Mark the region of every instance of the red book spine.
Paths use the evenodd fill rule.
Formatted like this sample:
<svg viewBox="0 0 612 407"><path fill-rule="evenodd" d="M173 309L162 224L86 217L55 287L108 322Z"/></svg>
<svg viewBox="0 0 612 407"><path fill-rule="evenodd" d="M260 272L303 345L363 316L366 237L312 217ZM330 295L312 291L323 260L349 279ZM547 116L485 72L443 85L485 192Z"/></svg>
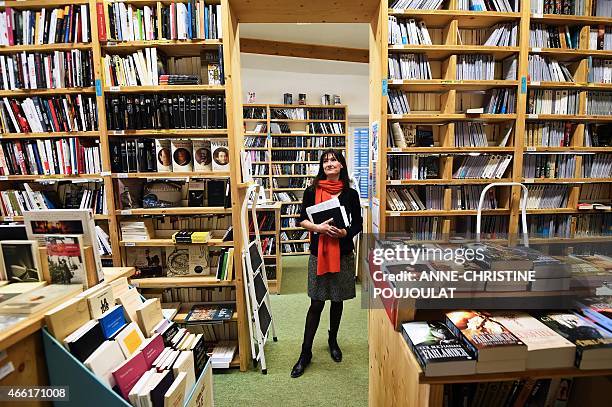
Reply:
<svg viewBox="0 0 612 407"><path fill-rule="evenodd" d="M60 127L55 109L54 104L50 101L45 101L45 103L48 103L49 109L51 113L53 124L53 129L56 133L60 131Z"/></svg>
<svg viewBox="0 0 612 407"><path fill-rule="evenodd" d="M14 147L16 151L16 156L17 162L19 165L21 172L21 174L28 174L22 147L21 142L22 141L17 141L14 143Z"/></svg>
<svg viewBox="0 0 612 407"><path fill-rule="evenodd" d="M16 100L12 100L10 101L11 107L16 118L20 128L22 132L27 133L31 132L31 130L27 121L27 120L21 110L19 105Z"/></svg>
<svg viewBox="0 0 612 407"><path fill-rule="evenodd" d="M97 17L98 35L99 41L107 41L107 36L105 19L104 8L104 3L102 2L97 2L96 5Z"/></svg>
<svg viewBox="0 0 612 407"><path fill-rule="evenodd" d="M84 152L84 148L82 144L80 143L79 139L76 139L77 148L78 154L78 169L79 167L78 173L81 174L86 173L85 166Z"/></svg>

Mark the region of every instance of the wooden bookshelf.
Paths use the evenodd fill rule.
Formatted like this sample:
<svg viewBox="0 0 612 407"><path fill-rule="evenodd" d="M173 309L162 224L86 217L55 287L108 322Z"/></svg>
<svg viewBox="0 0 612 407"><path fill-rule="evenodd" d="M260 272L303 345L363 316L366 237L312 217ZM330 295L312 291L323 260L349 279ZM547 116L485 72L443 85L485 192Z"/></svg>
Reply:
<svg viewBox="0 0 612 407"><path fill-rule="evenodd" d="M263 118L251 118L245 113L244 126L244 137L251 139L261 137L266 145L262 147L245 147L245 151L253 151L268 157L265 161L253 160L254 174L256 168L265 168L268 172L264 175L254 175L255 180L263 183L269 198L274 199L274 193L282 192L297 193L301 194L305 187L292 187L286 186L285 182L292 179L311 179L314 175L302 174L273 174L273 165L281 165L300 164L316 166L318 160L309 159L296 161L286 160L279 160L272 157L277 152L285 151L298 152L303 151L307 153L317 154L331 147L295 147L275 146L277 137L294 138L305 137L344 138L344 146L338 147L332 147L343 151L348 160L347 152L348 144L348 111L346 105L316 105L312 104L302 105L267 104L245 104L245 112L258 108L263 114ZM330 133L310 132L309 123L321 124L332 123L340 123L345 130L340 133ZM300 109L304 109L305 119L284 119L272 118L272 111L284 109ZM312 115L323 109L331 109L341 111L343 119L316 119ZM272 133L270 130L271 124L287 125L292 133ZM280 226L280 232L293 233L306 230L298 226L285 227ZM285 244L298 243L309 243L309 239L287 239L280 242ZM290 254L295 255L308 254L308 250L301 250L297 252L289 252L281 245L281 253L285 255ZM266 131L262 133L256 133L252 130L259 124L265 125ZM285 215L281 209L281 224L284 219L296 218L298 215ZM293 204L301 205L301 198L296 201L286 202L281 202L282 206ZM278 183L279 187L274 187L274 182Z"/></svg>
<svg viewBox="0 0 612 407"><path fill-rule="evenodd" d="M77 183L91 181L98 182L104 186L105 192L103 199L108 203L113 195L108 184L107 168L104 159L104 141L100 130L90 131L44 132L14 133L0 132L0 140L5 141L9 140L22 141L49 139L63 139L72 138L98 140L100 150L102 173L86 173L74 175L6 175L0 176L0 191L19 189L23 183L47 183L68 182ZM0 46L0 55L7 56L23 53L37 53L50 54L56 51L68 52L72 50L91 51L94 59L93 79L98 78L98 73L95 69L96 55L96 49L99 45L93 23L95 19L95 1L87 0L68 0L64 1L54 0L34 0L32 1L6 1L1 3L0 8L3 12L8 6L16 11L25 10L31 10L38 11L44 8L48 10L68 6L89 5L89 13L86 17L89 21L90 34L88 43L76 42L68 43L9 45ZM93 96L96 91L94 86L88 87L71 87L4 90L0 90L0 97L21 100L26 98L41 97L45 98L68 95L73 96L80 95ZM112 207L107 207L108 213L104 214L94 214L94 219L110 236L111 247L116 250L117 246L110 231L114 230L114 216L112 216ZM23 222L23 216L0 216L0 220L6 222ZM114 257L100 256L104 259L111 261ZM100 127L100 117L98 117L98 130ZM109 261L104 261L107 266Z"/></svg>
<svg viewBox="0 0 612 407"><path fill-rule="evenodd" d="M239 77L240 67L239 50L232 45L236 42L235 18L227 0L213 0L212 4L222 4L223 39L191 40L117 41L100 42L97 37L96 1L90 0L91 21L96 36L93 40L96 71L98 107L100 122L100 137L103 142L105 169L110 174L104 178L111 192L112 206L108 206L112 217L115 237L113 258L116 265L120 265L126 258L125 252L131 247L161 247L170 248L176 246L170 238L153 238L147 241L136 241L122 240L118 221L125 219L138 219L144 216L179 216L186 217L206 215L230 215L234 241L224 242L219 239L211 239L206 245L212 248L234 248L234 281L219 281L212 276L142 278L132 280L136 287L146 289L156 289L176 287L233 287L236 293L236 310L235 319L238 329L238 347L235 358L231 365L245 371L250 358L249 335L242 270L241 206L244 195L239 188L241 178L239 150L243 143L235 115L241 114L240 85ZM227 129L163 129L117 130L109 129L106 120L105 101L112 96L140 94L172 94L176 93L221 94L225 96ZM210 137L227 138L228 143L230 167L228 172L199 171L183 172L155 172L111 173L109 142L110 138L139 137L177 139L206 138ZM203 50L215 50L223 45L224 85L207 85L105 86L102 59L105 55L125 55L150 47L157 48L159 53L169 57L199 57ZM188 181L194 179L229 178L232 201L230 207L188 207L120 209L117 194L117 182L122 179L182 179ZM140 9L145 5L151 6L160 24L162 7L172 3L164 0L157 1L125 0ZM105 0L104 7L113 2Z"/></svg>
<svg viewBox="0 0 612 407"><path fill-rule="evenodd" d="M565 184L569 186L568 206L554 211L543 209L528 210L530 215L545 215L562 214L572 217L571 239L576 232L574 228L576 218L582 214L605 213L601 211L588 212L577 210L581 189L587 184L612 182L609 178L582 178L583 153L611 153L610 147L587 147L584 143L586 126L595 123L610 123L612 116L589 115L586 109L587 93L591 90L612 90L611 84L588 82L588 58L611 58L612 51L589 50L589 29L600 24L612 24L610 17L561 15L531 15L529 4L521 2L520 12L506 13L455 10L459 6L456 0L443 4L443 10L407 10L389 9L386 1L381 1L378 13L371 22L372 33L370 40L370 123L378 122L378 153L370 167L376 177L373 210L378 210L380 222L375 232L402 232L407 224L398 222L397 218L437 217L442 224L442 235L452 236L456 219L461 216L475 216L476 210L452 210L451 188L464 185L485 185L493 182L508 181L549 185ZM458 54L490 54L496 61L512 54L518 58L517 78L513 80L457 80ZM393 211L387 208L387 188L397 185L413 186L428 185L440 185L443 189L443 210ZM516 89L515 114L467 114L459 112L456 98L461 91L488 91L502 88ZM479 154L512 154L513 161L502 179L453 179L454 164L465 153ZM576 152L576 176L569 178L525 178L523 174L524 155L538 153L566 154ZM424 21L428 28L442 29L442 42L431 45L388 45L388 15ZM398 154L439 154L439 177L432 179L388 179L388 156ZM455 147L454 136L458 123L479 122L489 126L513 124L513 132L508 142L503 148L490 143L485 147ZM573 90L578 91L579 109L576 115L546 114L529 114L526 108L530 89ZM529 40L530 24L536 22L546 24L579 26L579 49L531 48ZM427 55L431 61L443 63L433 71L433 80L406 80L388 79L387 59L393 54L417 53ZM464 44L458 40L457 30L486 28L496 24L513 22L518 24L518 39L516 47L492 47ZM441 96L440 112L416 112L401 115L388 113L386 89L395 89L413 92L435 92ZM439 126L439 137L433 147L418 147L398 148L388 147L388 132L393 122ZM570 121L576 124L568 147L527 146L526 131L528 123ZM574 82L545 82L529 81L528 60L530 54L538 54L563 62L571 62ZM495 190L499 209L484 211L483 215L500 216L507 220L511 243L516 243L519 230L520 187L504 187L500 193ZM586 8L590 9L591 2L587 2Z"/></svg>
<svg viewBox="0 0 612 407"><path fill-rule="evenodd" d="M610 212L576 209L582 188L593 183L610 183L612 178L583 178L584 153L610 153L610 147L587 147L585 143L585 126L595 123L610 123L612 116L588 115L586 111L587 92L591 90L610 90L610 84L588 83L588 56L610 59L612 52L589 50L589 29L600 24L612 25L611 17L555 15L531 15L529 2L520 2L520 11L515 13L457 11L458 1L443 2L443 10L397 10L388 8L389 1L381 1L370 23L370 132L376 123L378 131L378 144L370 168L376 178L372 209L380 220L373 228L373 233L406 232L407 221L434 216L442 223L442 240L423 242L438 243L452 238L456 219L466 216L476 217L476 210L452 210L451 188L456 186L507 181L521 182L530 185L568 185L569 191L567 207L547 209L528 209L528 215L558 215L571 217L571 233L569 237L540 238L530 237L530 244L573 244L611 241L609 236L585 236L576 230L576 218L582 214L601 214ZM600 390L607 382L604 377L612 374L610 370L591 371L568 369L465 376L425 377L417 361L381 304L377 303L369 309L370 377L370 405L444 406L444 386L453 383L472 383L533 378L574 377L586 378L573 398L582 402L587 398L592 401L605 396ZM457 54L493 54L496 60L507 55L516 55L518 59L517 80L473 81L456 81ZM516 88L516 113L503 115L465 115L456 109L455 96L462 91L486 91L500 88ZM443 210L393 211L387 208L387 188L394 185L418 186L440 184L444 189ZM468 153L512 154L513 160L503 179L453 179L453 165L458 156ZM453 142L457 123L469 121L491 124L512 123L514 129L508 144L503 147L456 147ZM559 179L526 179L523 172L523 157L535 153L566 153L577 152L575 177ZM410 180L388 180L389 157L395 154L440 154L440 179ZM388 45L388 19L390 15L424 21L428 27L442 28L444 43L432 45ZM460 44L454 31L464 28L482 28L514 21L518 24L518 47L493 49ZM432 80L402 80L388 79L388 56L402 53L425 53L431 60L443 61L439 74ZM530 89L574 90L579 92L579 109L576 115L544 114L529 114L526 108ZM388 130L393 122L440 125L439 137L434 147L387 148ZM530 23L579 26L579 49L532 48L529 43ZM387 89L439 93L442 99L440 112L419 112L403 115L388 114ZM568 147L527 146L526 125L544 121L558 122L568 121L576 124ZM574 82L543 82L529 81L528 58L531 53L573 63ZM508 238L494 240L501 244L517 244L520 219L519 215L520 187L505 187L497 194L498 209L482 211L485 216L498 216L508 220ZM397 321L423 319L430 310L420 312L413 307L397 310ZM586 6L589 10L592 2L587 0Z"/></svg>

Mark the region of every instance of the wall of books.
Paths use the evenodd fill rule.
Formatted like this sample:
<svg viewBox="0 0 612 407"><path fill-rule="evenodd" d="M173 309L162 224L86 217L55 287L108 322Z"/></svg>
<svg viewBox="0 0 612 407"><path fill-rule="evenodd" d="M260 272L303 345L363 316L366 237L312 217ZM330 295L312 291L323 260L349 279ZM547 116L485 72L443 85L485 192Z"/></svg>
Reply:
<svg viewBox="0 0 612 407"><path fill-rule="evenodd" d="M477 2L447 1L427 2L398 0L390 1L380 28L379 59L380 76L370 90L381 96L371 120L379 122L379 146L373 167L378 181L373 191L379 209L380 231L401 231L421 239L464 237L473 238L475 231L475 212L480 194L486 184L497 181L521 182L528 185L528 231L532 237L550 239L597 238L611 234L610 201L610 140L612 115L610 64L612 52L609 2ZM498 239L512 238L522 231L518 227L519 187L499 187L490 190L484 202L483 236Z"/></svg>
<svg viewBox="0 0 612 407"><path fill-rule="evenodd" d="M247 326L242 323L244 291L241 284L239 194L239 150L242 143L242 132L234 133L233 83L226 82L235 50L223 45L236 35L228 27L232 12L219 1L130 1L56 0L48 1L6 1L0 6L0 202L4 222L20 222L25 210L90 208L94 211L102 258L107 264L136 266L139 285L151 290L174 285L186 288L203 287L211 292L225 286L224 298L234 303L237 314L221 332L240 349L231 365L246 368L247 338L237 334ZM209 294L197 298L176 293L159 297L170 302L209 301Z"/></svg>
<svg viewBox="0 0 612 407"><path fill-rule="evenodd" d="M347 159L348 109L343 105L262 105L250 104L244 106L245 140L245 149L250 156L255 180L266 189L267 197L276 202L281 202L280 229L278 244L283 255L300 255L309 253L309 233L297 224L304 189L311 184L313 176L317 175L321 153L326 149L333 148L344 152ZM267 255L274 255L276 249L274 244L268 246L271 251Z"/></svg>
<svg viewBox="0 0 612 407"><path fill-rule="evenodd" d="M508 181L526 184L529 191L527 225L531 244L552 255L570 241L575 264L592 271L610 266L608 262L592 253L611 240L610 193L612 148L611 59L612 2L606 1L534 1L391 0L380 2L377 16L372 20L370 40L370 129L373 139L370 168L372 172L372 226L375 233L399 232L406 241L467 242L476 238L476 211L480 195L487 183ZM609 323L595 297L578 311L521 310L493 312L478 309L446 310L419 309L418 299L403 308L389 303L370 310L370 399L383 404L444 406L459 405L561 405L596 404L604 395L597 390L611 370ZM481 237L497 241L505 249L520 240L520 186L499 186L485 195ZM543 294L532 286L518 297L555 296L570 291L568 278L563 289ZM574 329L588 329L593 335L583 342L573 335ZM505 295L493 287L488 294L500 302ZM444 363L445 356L453 354L453 363ZM598 359L590 357L605 348Z"/></svg>

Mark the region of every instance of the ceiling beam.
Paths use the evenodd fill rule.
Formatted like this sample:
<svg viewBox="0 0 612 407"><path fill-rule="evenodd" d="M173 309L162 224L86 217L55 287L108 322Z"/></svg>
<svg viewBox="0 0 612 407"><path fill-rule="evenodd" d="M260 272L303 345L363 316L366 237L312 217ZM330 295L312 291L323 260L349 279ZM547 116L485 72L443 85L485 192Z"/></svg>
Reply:
<svg viewBox="0 0 612 407"><path fill-rule="evenodd" d="M326 0L229 0L232 10L236 15L239 23L370 23L381 3L380 0L336 0L332 1Z"/></svg>
<svg viewBox="0 0 612 407"><path fill-rule="evenodd" d="M364 63L368 63L369 59L368 49L349 48L343 47L297 43L245 38L240 38L240 45L241 52L247 53L269 55L328 60Z"/></svg>

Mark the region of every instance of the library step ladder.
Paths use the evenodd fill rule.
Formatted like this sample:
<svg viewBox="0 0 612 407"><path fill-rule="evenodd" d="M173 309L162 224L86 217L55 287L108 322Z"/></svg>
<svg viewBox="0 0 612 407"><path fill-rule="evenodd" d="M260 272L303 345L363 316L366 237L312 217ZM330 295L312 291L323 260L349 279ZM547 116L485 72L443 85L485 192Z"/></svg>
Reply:
<svg viewBox="0 0 612 407"><path fill-rule="evenodd" d="M249 324L251 351L254 367L261 361L261 370L264 375L267 371L264 347L271 332L273 340L277 341L269 296L268 282L264 263L256 211L261 186L253 183L248 185L241 212L242 220L241 224L243 243L242 255L243 265L243 275ZM250 241L249 232L248 211L250 205L254 231L254 239Z"/></svg>

